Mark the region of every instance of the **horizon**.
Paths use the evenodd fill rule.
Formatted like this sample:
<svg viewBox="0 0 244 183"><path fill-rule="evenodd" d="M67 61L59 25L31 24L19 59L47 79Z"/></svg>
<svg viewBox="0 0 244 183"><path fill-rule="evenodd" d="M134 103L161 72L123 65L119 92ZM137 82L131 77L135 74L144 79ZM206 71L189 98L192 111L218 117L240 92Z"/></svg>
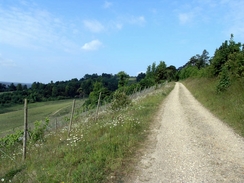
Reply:
<svg viewBox="0 0 244 183"><path fill-rule="evenodd" d="M209 57L213 56L216 49L233 34L236 42L244 42L244 13L243 9L244 1L240 0L210 0L206 1L194 0L177 1L164 0L140 1L128 3L124 1L101 0L89 2L82 0L62 1L34 0L8 0L0 3L0 36L0 79L7 82L16 81L20 83L29 83L38 82L45 83L69 80L73 78L81 78L86 74L96 73L100 75L104 73L116 74L122 70L131 76L136 76L140 71L144 71L154 62L165 61L167 66L173 65L178 68L184 65L191 57L201 53L205 48L209 53Z"/></svg>

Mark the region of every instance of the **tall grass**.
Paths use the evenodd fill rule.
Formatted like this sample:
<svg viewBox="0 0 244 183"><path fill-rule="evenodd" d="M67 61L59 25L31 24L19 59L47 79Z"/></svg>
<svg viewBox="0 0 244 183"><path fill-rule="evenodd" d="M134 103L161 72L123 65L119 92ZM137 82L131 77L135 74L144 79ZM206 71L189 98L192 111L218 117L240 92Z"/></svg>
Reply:
<svg viewBox="0 0 244 183"><path fill-rule="evenodd" d="M170 83L165 86L150 93L143 97L140 97L133 101L129 107L116 111L112 111L108 110L100 114L96 121L92 116L85 119L77 117L69 137L67 137L67 128L63 128L57 133L51 132L46 138L45 142L41 142L34 144L28 144L27 159L24 163L21 160L21 153L19 149L22 146L17 146L13 149L4 149L13 160L5 155L1 155L0 178L4 178L6 181L10 180L18 182L87 182L91 183L96 182L112 182L119 181L122 176L130 171L130 167L128 163L135 154L136 150L145 139L148 134L149 127L162 101L173 88L174 84Z"/></svg>
<svg viewBox="0 0 244 183"><path fill-rule="evenodd" d="M230 87L225 91L217 93L218 80L215 78L200 78L196 79L188 79L183 82L185 85L192 93L201 103L218 117L225 122L231 127L239 134L244 137L244 80L239 79L239 80L232 81Z"/></svg>

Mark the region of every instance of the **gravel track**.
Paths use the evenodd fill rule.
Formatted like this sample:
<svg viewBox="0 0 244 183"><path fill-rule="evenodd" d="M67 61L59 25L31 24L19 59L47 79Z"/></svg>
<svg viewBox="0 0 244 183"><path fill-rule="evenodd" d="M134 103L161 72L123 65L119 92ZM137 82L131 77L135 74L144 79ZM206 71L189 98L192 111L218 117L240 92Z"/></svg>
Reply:
<svg viewBox="0 0 244 183"><path fill-rule="evenodd" d="M177 82L174 89L165 100L160 110L155 123L152 128L152 132L147 141L144 148L143 153L135 167L135 172L126 178L125 182L142 183L146 182L149 183L191 182L198 183L231 182L244 183L244 139L236 134L226 125L214 116L197 101L185 87L183 84Z"/></svg>

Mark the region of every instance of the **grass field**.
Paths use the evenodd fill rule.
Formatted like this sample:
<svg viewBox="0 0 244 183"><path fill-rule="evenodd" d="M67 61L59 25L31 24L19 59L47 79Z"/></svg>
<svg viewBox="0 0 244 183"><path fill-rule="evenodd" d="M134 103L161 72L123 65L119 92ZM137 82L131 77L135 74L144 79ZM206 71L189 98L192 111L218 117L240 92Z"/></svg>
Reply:
<svg viewBox="0 0 244 183"><path fill-rule="evenodd" d="M225 91L221 93L217 93L216 86L217 88L218 80L215 78L199 78L195 79L188 79L183 82L188 89L190 90L197 100L198 100L207 108L214 114L226 123L232 128L239 134L244 137L244 84L243 86L244 81L239 79L231 82L231 86Z"/></svg>
<svg viewBox="0 0 244 183"><path fill-rule="evenodd" d="M49 118L55 117L67 114L71 111L72 104L73 100L62 100L58 101L54 101L42 102L28 104L28 123L32 123L36 121L37 120L43 120L48 117ZM10 112L0 113L0 136L7 133L12 131L15 129L23 126L24 118L24 116L23 105L15 105L17 106L10 107L9 106L7 110ZM84 100L76 100L76 106L82 105L83 101Z"/></svg>

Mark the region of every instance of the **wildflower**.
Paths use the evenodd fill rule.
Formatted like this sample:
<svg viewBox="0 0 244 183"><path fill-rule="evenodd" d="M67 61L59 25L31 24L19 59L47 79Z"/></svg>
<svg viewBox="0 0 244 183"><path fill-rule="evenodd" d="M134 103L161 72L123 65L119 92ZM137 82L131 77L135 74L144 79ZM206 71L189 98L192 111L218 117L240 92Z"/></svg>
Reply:
<svg viewBox="0 0 244 183"><path fill-rule="evenodd" d="M4 182L4 178L3 179L2 177L1 182Z"/></svg>

